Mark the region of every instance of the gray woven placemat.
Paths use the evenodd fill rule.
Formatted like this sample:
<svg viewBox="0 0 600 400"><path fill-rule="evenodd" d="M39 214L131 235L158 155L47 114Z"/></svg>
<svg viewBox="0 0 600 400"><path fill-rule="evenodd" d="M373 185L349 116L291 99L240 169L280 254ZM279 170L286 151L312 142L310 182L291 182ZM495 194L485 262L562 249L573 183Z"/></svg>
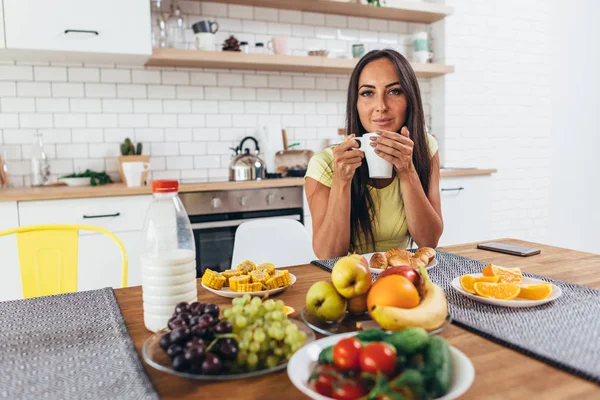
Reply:
<svg viewBox="0 0 600 400"><path fill-rule="evenodd" d="M158 399L158 396L137 355L112 289L104 289L22 300L0 302L0 398L20 399Z"/></svg>
<svg viewBox="0 0 600 400"><path fill-rule="evenodd" d="M433 281L444 289L448 299L449 309L455 324L498 343L578 376L600 384L600 291L587 287L545 277L525 273L526 276L545 280L561 287L563 293L561 297L547 304L530 308L508 308L489 305L472 300L460 294L451 287L451 281L458 275L480 273L485 264L481 262L438 250L437 255L439 265L428 271ZM330 271L338 258L329 260L316 261L312 263Z"/></svg>

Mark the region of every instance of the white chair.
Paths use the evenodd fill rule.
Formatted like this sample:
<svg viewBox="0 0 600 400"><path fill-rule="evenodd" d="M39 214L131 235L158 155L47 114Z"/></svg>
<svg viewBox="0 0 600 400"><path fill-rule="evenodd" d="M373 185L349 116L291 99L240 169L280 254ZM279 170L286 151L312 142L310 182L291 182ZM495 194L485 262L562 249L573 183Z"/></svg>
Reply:
<svg viewBox="0 0 600 400"><path fill-rule="evenodd" d="M312 240L307 230L299 221L283 218L272 218L270 219L261 219L242 223L236 230L231 268L235 268L240 263L245 260L250 260L257 264L266 263L272 263L277 268L303 264L307 264L317 259L312 248Z"/></svg>

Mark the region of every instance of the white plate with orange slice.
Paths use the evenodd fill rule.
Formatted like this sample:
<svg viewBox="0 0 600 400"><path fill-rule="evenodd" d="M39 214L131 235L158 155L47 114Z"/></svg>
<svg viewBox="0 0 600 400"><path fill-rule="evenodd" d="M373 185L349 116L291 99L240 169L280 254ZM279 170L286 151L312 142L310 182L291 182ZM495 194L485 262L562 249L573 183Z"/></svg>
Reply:
<svg viewBox="0 0 600 400"><path fill-rule="evenodd" d="M462 295L471 299L487 304L505 307L518 308L532 307L548 303L556 299L562 295L562 291L560 287L545 281L533 278L521 277L520 282L507 282L503 279L498 283L499 276L487 276L481 273L458 276L451 282L451 286Z"/></svg>

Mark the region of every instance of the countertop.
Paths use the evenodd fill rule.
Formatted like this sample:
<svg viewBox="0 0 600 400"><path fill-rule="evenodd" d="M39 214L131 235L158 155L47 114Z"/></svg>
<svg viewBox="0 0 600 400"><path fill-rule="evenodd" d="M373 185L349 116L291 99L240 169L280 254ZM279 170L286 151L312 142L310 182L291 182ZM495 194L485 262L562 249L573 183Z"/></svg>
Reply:
<svg viewBox="0 0 600 400"><path fill-rule="evenodd" d="M460 399L511 399L522 398L559 400L564 399L597 399L599 392L597 385L486 339L453 324L449 326L440 334L451 344L466 354L474 365L476 373L474 383ZM515 245L540 248L542 254L526 258L476 249L476 243L439 248L442 250L485 262L510 267L521 267L525 272L543 275L600 289L600 278L596 272L600 266L600 256L591 254L510 239L496 240ZM285 370L251 379L236 381L197 381L181 378L156 370L144 362L144 367L162 400L205 398L234 399L272 399L301 400L307 398L292 385ZM142 305L142 291L140 286L114 290L134 345L140 357L143 343L152 334L144 328ZM288 268L297 278L297 282L276 297L296 310L291 318L301 320L300 312L304 306L306 293L314 282L330 278L329 273L313 265L304 265ZM198 301L215 303L222 307L230 305L231 299L220 297L205 290L198 279ZM323 336L317 332L318 339Z"/></svg>
<svg viewBox="0 0 600 400"><path fill-rule="evenodd" d="M151 188L147 186L135 188L131 188L119 183L100 186L71 187L63 186L31 187L0 189L0 202L19 201L54 200L65 199L106 197L151 194ZM226 190L253 189L304 186L304 178L283 178L281 179L270 179L258 181L197 183L180 184L180 192L192 192ZM441 178L476 176L495 174L496 169L443 169L440 173Z"/></svg>

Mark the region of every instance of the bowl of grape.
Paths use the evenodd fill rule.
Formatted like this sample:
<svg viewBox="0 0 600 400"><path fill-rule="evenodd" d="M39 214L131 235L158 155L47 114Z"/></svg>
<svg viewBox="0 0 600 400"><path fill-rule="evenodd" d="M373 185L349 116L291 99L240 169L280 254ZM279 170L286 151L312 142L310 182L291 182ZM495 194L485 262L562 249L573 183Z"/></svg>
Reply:
<svg viewBox="0 0 600 400"><path fill-rule="evenodd" d="M285 369L288 361L294 353L306 344L315 340L314 332L305 324L287 317L284 310L285 304L280 300L266 299L247 295L233 299L232 306L220 310L217 304L195 302L190 304L183 302L176 306L173 316L168 323L168 327L155 333L146 340L142 349L143 358L152 367L161 371L188 378L202 380L225 380L246 378L266 374Z"/></svg>

